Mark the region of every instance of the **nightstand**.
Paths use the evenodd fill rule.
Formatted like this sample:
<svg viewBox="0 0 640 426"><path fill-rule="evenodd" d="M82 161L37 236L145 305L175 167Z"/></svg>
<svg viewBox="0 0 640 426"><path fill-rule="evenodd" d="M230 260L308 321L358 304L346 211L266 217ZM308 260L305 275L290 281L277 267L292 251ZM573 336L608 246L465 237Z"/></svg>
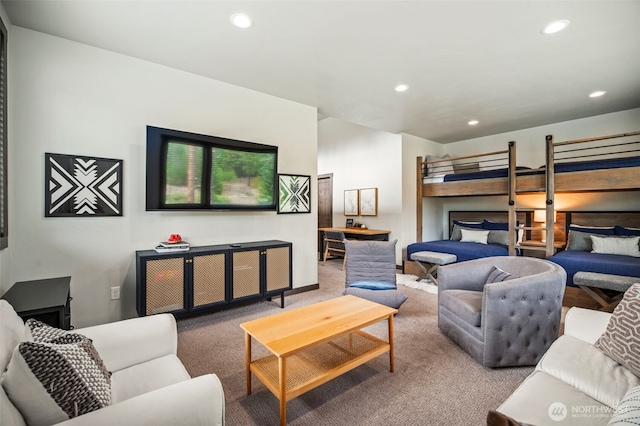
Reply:
<svg viewBox="0 0 640 426"><path fill-rule="evenodd" d="M67 330L71 329L70 294L70 282L71 276L64 277L27 281L17 282L1 297L10 303L18 315L24 320L29 318L33 318L54 327Z"/></svg>

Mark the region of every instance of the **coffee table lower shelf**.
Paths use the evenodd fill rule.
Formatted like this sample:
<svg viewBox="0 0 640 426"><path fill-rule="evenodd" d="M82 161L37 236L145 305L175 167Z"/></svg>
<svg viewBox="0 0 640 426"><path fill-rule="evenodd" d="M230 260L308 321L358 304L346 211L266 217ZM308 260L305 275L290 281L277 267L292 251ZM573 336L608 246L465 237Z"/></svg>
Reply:
<svg viewBox="0 0 640 426"><path fill-rule="evenodd" d="M250 370L278 399L286 402L347 372L385 353L390 351L390 343L362 331L358 330L308 348L287 357L285 363L285 376L286 390L285 394L281 395L279 376L279 366L278 359L274 354L252 361L250 365Z"/></svg>

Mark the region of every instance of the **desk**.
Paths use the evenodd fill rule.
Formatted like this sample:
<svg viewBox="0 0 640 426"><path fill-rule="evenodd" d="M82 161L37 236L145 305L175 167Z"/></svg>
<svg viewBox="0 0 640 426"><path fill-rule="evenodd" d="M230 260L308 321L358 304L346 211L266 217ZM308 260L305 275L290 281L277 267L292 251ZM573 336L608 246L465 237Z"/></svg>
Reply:
<svg viewBox="0 0 640 426"><path fill-rule="evenodd" d="M318 228L318 244L320 261L324 261L324 231L333 231L344 232L346 239L367 240L389 241L389 235L391 231L385 230L377 230L365 228Z"/></svg>
<svg viewBox="0 0 640 426"><path fill-rule="evenodd" d="M70 284L71 276L20 282L17 282L1 297L10 303L18 315L24 320L31 318L41 321L54 327L68 330L71 328L70 311Z"/></svg>

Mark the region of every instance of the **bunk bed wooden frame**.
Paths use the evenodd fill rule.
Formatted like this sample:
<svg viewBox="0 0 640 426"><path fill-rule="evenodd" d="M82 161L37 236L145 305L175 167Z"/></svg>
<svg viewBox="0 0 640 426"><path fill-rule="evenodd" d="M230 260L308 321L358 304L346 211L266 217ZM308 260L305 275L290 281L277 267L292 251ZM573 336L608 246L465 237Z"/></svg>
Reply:
<svg viewBox="0 0 640 426"><path fill-rule="evenodd" d="M514 255L517 248L544 251L547 257L551 256L555 251L554 225L555 193L625 191L640 190L638 183L640 179L640 166L609 169L600 169L555 173L556 155L559 147L602 141L609 141L621 138L640 136L640 131L629 132L589 138L555 142L552 135L546 136L546 159L544 168L521 170L516 170L516 145L514 141L509 142L507 150L458 157L442 160L423 161L423 157L417 157L416 167L417 185L416 209L417 231L417 241L422 241L422 197L496 196L494 195L508 195L509 249L510 255ZM506 154L508 159L507 177L503 177L462 181L427 183L423 182L423 170L430 165L445 161L457 161L502 154ZM522 244L516 246L515 236L516 210L516 195L528 193L546 193L546 227L538 227L522 225L518 228L527 231L541 231L547 235L545 247ZM640 152L637 150L625 152Z"/></svg>

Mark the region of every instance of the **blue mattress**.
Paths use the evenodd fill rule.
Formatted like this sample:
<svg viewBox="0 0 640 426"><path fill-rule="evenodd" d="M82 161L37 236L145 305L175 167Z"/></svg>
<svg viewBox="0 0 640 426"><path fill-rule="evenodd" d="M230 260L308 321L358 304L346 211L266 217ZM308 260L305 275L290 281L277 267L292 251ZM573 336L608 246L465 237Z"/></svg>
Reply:
<svg viewBox="0 0 640 426"><path fill-rule="evenodd" d="M423 242L413 243L407 246L407 257L411 260L411 254L421 251L428 251L452 254L456 255L458 262L493 256L508 256L508 247L496 244L486 244L448 240L439 240L437 241Z"/></svg>
<svg viewBox="0 0 640 426"><path fill-rule="evenodd" d="M640 156L634 156L634 157L594 160L579 161L556 163L554 166L555 173L582 171L604 169L610 169L632 167L636 167L640 166ZM493 178L507 177L508 173L508 168L499 169L475 172L452 174L448 174L444 176L444 181L447 182L469 180ZM518 165L517 170L532 170L529 174L543 174L545 170L532 169ZM544 169L545 165L540 168Z"/></svg>
<svg viewBox="0 0 640 426"><path fill-rule="evenodd" d="M497 169L474 172L448 174L444 176L444 182L469 180L495 178L507 177L508 173L507 167L502 169ZM519 166L515 168L518 170L528 170L531 168Z"/></svg>
<svg viewBox="0 0 640 426"><path fill-rule="evenodd" d="M579 171L603 169L609 169L631 167L635 167L640 166L640 156L636 156L632 157L611 159L594 160L556 163L554 168L555 172L566 172Z"/></svg>
<svg viewBox="0 0 640 426"><path fill-rule="evenodd" d="M640 258L630 256L594 253L583 251L576 251L571 250L560 252L547 259L563 267L567 273L567 285L574 286L573 277L576 272L581 271L627 276L640 277Z"/></svg>

